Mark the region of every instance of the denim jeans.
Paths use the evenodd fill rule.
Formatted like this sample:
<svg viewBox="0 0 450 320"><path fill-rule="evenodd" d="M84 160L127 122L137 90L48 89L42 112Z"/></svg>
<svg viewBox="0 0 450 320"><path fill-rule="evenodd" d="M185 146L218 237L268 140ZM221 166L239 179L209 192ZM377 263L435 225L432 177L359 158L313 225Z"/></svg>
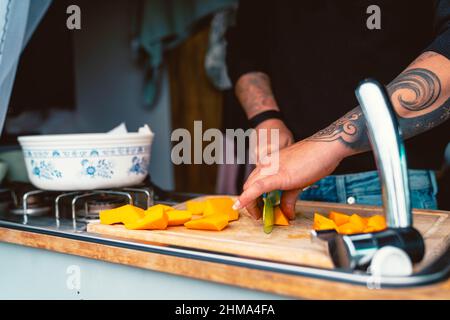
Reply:
<svg viewBox="0 0 450 320"><path fill-rule="evenodd" d="M300 195L301 200L332 202L354 204L360 204L382 206L381 187L377 171L370 171L353 174L328 176L314 184ZM411 202L412 208L433 209L437 209L437 202L436 198L437 192L437 184L435 175L433 171L425 170L408 170L410 186Z"/></svg>

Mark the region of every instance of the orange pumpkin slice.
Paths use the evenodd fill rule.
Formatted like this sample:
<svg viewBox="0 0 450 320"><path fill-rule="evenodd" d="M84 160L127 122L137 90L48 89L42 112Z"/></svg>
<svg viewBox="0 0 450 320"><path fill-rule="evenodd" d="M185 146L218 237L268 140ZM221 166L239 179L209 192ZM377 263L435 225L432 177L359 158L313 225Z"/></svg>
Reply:
<svg viewBox="0 0 450 320"><path fill-rule="evenodd" d="M339 234L344 234L348 235L351 234L355 234L364 232L364 228L360 227L361 226L348 222L350 223L346 223L336 228Z"/></svg>
<svg viewBox="0 0 450 320"><path fill-rule="evenodd" d="M333 211L331 211L329 215L329 218L335 222L337 226L339 226L349 222L350 217L349 215Z"/></svg>
<svg viewBox="0 0 450 320"><path fill-rule="evenodd" d="M287 226L289 225L289 221L284 214L281 209L282 208L276 207L274 209L274 213L275 217L274 222L275 225L283 226Z"/></svg>
<svg viewBox="0 0 450 320"><path fill-rule="evenodd" d="M314 224L313 226L314 230L318 231L323 230L328 230L335 229L338 227L337 226L334 221L323 216L317 213L315 213L314 216Z"/></svg>
<svg viewBox="0 0 450 320"><path fill-rule="evenodd" d="M162 204L158 204L150 207L146 210L146 214L153 212L151 210L155 209L162 208L165 213L166 211L166 213L170 211L175 210L173 207L166 205Z"/></svg>
<svg viewBox="0 0 450 320"><path fill-rule="evenodd" d="M171 210L165 213L168 215L168 225L171 226L175 226L182 225L192 219L192 214L190 211L184 210Z"/></svg>
<svg viewBox="0 0 450 320"><path fill-rule="evenodd" d="M162 230L167 228L168 224L168 216L162 207L158 207L147 211L146 215L140 219L135 221L125 223L125 228L132 230Z"/></svg>
<svg viewBox="0 0 450 320"><path fill-rule="evenodd" d="M125 223L139 220L140 218L144 217L145 214L143 209L130 205L125 205L120 207L108 210L104 210L99 213L100 219L100 223L108 225L120 223Z"/></svg>
<svg viewBox="0 0 450 320"><path fill-rule="evenodd" d="M365 233L377 232L375 231L377 230L373 227L367 227L362 231Z"/></svg>
<svg viewBox="0 0 450 320"><path fill-rule="evenodd" d="M201 201L191 200L186 202L186 206L187 210L191 212L193 214L198 215L203 214L204 209L205 205L205 201Z"/></svg>
<svg viewBox="0 0 450 320"><path fill-rule="evenodd" d="M367 227L371 227L375 230L373 232L377 231L381 231L387 228L385 217L380 215L375 215L371 217L370 216L367 223Z"/></svg>
<svg viewBox="0 0 450 320"><path fill-rule="evenodd" d="M216 231L220 231L224 229L228 224L228 215L226 214L214 214L202 218L189 221L184 224L186 228L190 229L207 230Z"/></svg>
<svg viewBox="0 0 450 320"><path fill-rule="evenodd" d="M229 221L233 221L239 219L239 212L232 208L234 202L231 198L227 197L219 197L215 198L211 198L206 200L204 205L203 216L206 217L211 215L220 214L224 214L228 216Z"/></svg>
<svg viewBox="0 0 450 320"><path fill-rule="evenodd" d="M358 230L362 230L359 232L363 232L363 231L367 226L367 221L362 217L356 214L352 214L354 215L351 215L348 222L354 225L355 225Z"/></svg>

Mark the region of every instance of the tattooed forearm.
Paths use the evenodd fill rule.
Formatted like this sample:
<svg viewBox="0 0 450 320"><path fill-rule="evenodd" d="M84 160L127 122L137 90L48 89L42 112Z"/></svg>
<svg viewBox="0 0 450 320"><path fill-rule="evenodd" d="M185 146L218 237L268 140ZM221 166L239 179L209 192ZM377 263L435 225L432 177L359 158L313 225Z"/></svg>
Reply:
<svg viewBox="0 0 450 320"><path fill-rule="evenodd" d="M399 124L402 129L403 136L407 139L416 135L420 134L433 128L437 126L450 119L450 99L447 99L439 108L431 112L424 115L418 117L408 118L399 117Z"/></svg>
<svg viewBox="0 0 450 320"><path fill-rule="evenodd" d="M443 86L438 76L430 70L422 68L413 68L404 72L395 79L387 88L392 102L395 107L404 138L407 139L437 126L450 118L450 108L449 89L450 84L447 83L445 92L442 91ZM319 141L326 142L338 140L356 152L362 152L370 149L370 145L364 116L360 107L357 107L335 122L325 129L324 129L307 139L311 141Z"/></svg>
<svg viewBox="0 0 450 320"><path fill-rule="evenodd" d="M266 110L279 110L271 89L270 79L266 74L259 72L253 72L243 75L236 84L236 95L249 118L250 118Z"/></svg>
<svg viewBox="0 0 450 320"><path fill-rule="evenodd" d="M401 107L411 111L418 111L426 109L433 105L435 103L441 92L441 84L439 78L431 71L421 68L408 70L399 75L387 88L393 103L397 102Z"/></svg>
<svg viewBox="0 0 450 320"><path fill-rule="evenodd" d="M365 120L361 108L357 107L336 121L326 128L318 132L309 138L307 140L314 141L330 142L332 141L339 140L344 144L356 150L365 150L369 145L369 141L365 125Z"/></svg>

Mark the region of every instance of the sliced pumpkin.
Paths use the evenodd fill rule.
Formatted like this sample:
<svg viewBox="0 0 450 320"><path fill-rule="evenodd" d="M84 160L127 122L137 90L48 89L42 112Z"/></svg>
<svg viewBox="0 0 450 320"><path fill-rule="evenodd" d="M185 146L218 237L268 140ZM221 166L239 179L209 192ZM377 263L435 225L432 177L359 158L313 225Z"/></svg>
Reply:
<svg viewBox="0 0 450 320"><path fill-rule="evenodd" d="M175 226L182 225L188 221L192 220L192 214L190 211L186 210L171 210L166 212L166 213L168 217L168 225L171 226Z"/></svg>
<svg viewBox="0 0 450 320"><path fill-rule="evenodd" d="M342 225L337 228L337 232L340 234L350 234L357 233L357 231L355 231L355 229L354 225L350 223L347 223Z"/></svg>
<svg viewBox="0 0 450 320"><path fill-rule="evenodd" d="M327 218L320 214L316 213L314 215L314 224L313 226L314 230L320 231L321 230L326 230L337 229L337 227L336 223L332 220Z"/></svg>
<svg viewBox="0 0 450 320"><path fill-rule="evenodd" d="M375 231L377 230L373 227L367 227L362 231L365 233L377 232Z"/></svg>
<svg viewBox="0 0 450 320"><path fill-rule="evenodd" d="M168 216L162 207L157 207L159 208L154 208L150 213L147 209L147 214L143 217L137 220L125 223L125 228L132 230L162 230L167 228L168 224Z"/></svg>
<svg viewBox="0 0 450 320"><path fill-rule="evenodd" d="M387 228L386 220L384 216L379 215L375 215L368 218L367 227L371 227L374 228L374 231L381 231Z"/></svg>
<svg viewBox="0 0 450 320"><path fill-rule="evenodd" d="M356 214L352 214L354 215L351 215L348 222L355 225L358 230L362 230L359 232L363 232L363 230L367 227L367 223L366 220L362 217Z"/></svg>
<svg viewBox="0 0 450 320"><path fill-rule="evenodd" d="M168 212L172 210L176 210L172 207L167 205L162 204L158 204L150 207L146 210L146 215L147 213L151 213L151 211L148 211L154 209L162 208L164 212Z"/></svg>
<svg viewBox="0 0 450 320"><path fill-rule="evenodd" d="M210 215L220 214L224 214L228 216L229 221L233 221L239 219L239 212L232 208L234 202L231 198L227 197L219 197L215 198L211 198L206 200L204 205L203 216L206 217Z"/></svg>
<svg viewBox="0 0 450 320"><path fill-rule="evenodd" d="M364 228L359 225L357 225L353 223L348 222L338 227L337 228L338 233L341 234L347 234L345 235L352 234L360 233L364 232Z"/></svg>
<svg viewBox="0 0 450 320"><path fill-rule="evenodd" d="M290 225L289 224L289 220L286 217L279 206L274 208L274 213L275 217L274 222L275 225L286 226Z"/></svg>
<svg viewBox="0 0 450 320"><path fill-rule="evenodd" d="M350 217L349 215L333 211L331 211L329 215L329 218L335 222L337 226L339 226L349 222Z"/></svg>
<svg viewBox="0 0 450 320"><path fill-rule="evenodd" d="M135 221L145 216L144 210L138 207L130 205L125 205L120 207L108 210L104 210L99 213L100 219L100 223L103 224L112 225L110 224L125 223Z"/></svg>
<svg viewBox="0 0 450 320"><path fill-rule="evenodd" d="M368 233L381 231L387 228L385 217L380 215L376 215L368 218L366 217L362 217L356 214L349 215L341 213L335 211L331 211L328 219L321 215L316 213L314 216L314 230L324 230L335 229L340 234L349 234ZM333 225L330 221L335 222L335 228Z"/></svg>
<svg viewBox="0 0 450 320"><path fill-rule="evenodd" d="M220 231L224 229L228 224L228 215L219 213L220 214L215 214L207 216L202 218L189 221L184 224L186 228L190 229L207 230L216 231Z"/></svg>
<svg viewBox="0 0 450 320"><path fill-rule="evenodd" d="M189 201L187 201L186 206L188 211L189 211L193 214L199 215L203 213L205 205L205 201L201 201L191 200Z"/></svg>

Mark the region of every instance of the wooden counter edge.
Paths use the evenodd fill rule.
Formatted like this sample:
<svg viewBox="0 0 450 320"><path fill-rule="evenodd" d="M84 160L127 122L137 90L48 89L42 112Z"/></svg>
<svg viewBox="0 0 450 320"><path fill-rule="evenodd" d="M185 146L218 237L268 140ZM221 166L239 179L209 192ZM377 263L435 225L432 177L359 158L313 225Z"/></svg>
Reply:
<svg viewBox="0 0 450 320"><path fill-rule="evenodd" d="M134 250L82 241L0 227L0 242L20 245L89 258L114 263L203 280L209 281L282 295L290 297L312 299L450 299L450 280L427 286L396 289L369 289L363 286L349 284L313 278L289 275L234 266L211 262L202 261Z"/></svg>

